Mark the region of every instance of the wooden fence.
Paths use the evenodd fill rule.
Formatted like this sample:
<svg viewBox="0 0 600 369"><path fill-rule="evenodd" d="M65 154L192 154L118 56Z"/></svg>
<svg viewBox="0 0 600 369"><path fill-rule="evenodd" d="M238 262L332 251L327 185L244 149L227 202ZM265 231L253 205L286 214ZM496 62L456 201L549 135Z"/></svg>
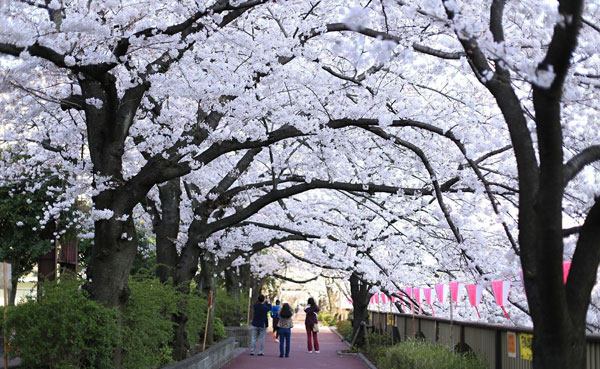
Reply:
<svg viewBox="0 0 600 369"><path fill-rule="evenodd" d="M533 336L531 329L482 323L453 321L446 319L424 316L407 314L370 311L370 328L376 332L390 335L397 342L409 339L420 338L430 342L436 342L460 350L470 350L486 363L489 369L532 369L531 354L531 340ZM587 369L600 369L600 335L589 335L587 339Z"/></svg>

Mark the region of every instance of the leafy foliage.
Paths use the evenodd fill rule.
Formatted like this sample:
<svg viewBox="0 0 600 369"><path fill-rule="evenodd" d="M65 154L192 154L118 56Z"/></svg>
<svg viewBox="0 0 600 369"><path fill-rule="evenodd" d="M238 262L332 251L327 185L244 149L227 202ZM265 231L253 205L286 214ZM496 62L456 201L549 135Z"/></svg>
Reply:
<svg viewBox="0 0 600 369"><path fill-rule="evenodd" d="M38 257L49 252L53 247L53 233L57 230L53 219L47 224L41 224L40 220L43 216L48 207L48 203L53 201L57 189L60 184L56 178L48 181L41 180L37 185L23 181L19 183L13 183L0 187L0 260L8 260L13 266L13 276L17 278L30 272L36 263Z"/></svg>
<svg viewBox="0 0 600 369"><path fill-rule="evenodd" d="M352 325L350 321L343 321L339 320L336 324L336 328L339 334L347 340L351 340L351 336L353 331Z"/></svg>
<svg viewBox="0 0 600 369"><path fill-rule="evenodd" d="M171 315L177 311L178 295L171 286L163 284L157 279L140 279L132 278L130 282L131 296L123 312L123 346L124 352L123 367L132 369L139 368L147 368L156 364L164 365L172 361L169 343L173 333L173 325Z"/></svg>
<svg viewBox="0 0 600 369"><path fill-rule="evenodd" d="M215 304L215 311L216 317L220 318L225 326L239 326L242 321L245 321L245 308L247 305L247 301L248 297L244 294L241 295L239 299L237 299L228 294L226 290L219 288L216 293Z"/></svg>
<svg viewBox="0 0 600 369"><path fill-rule="evenodd" d="M105 308L96 302L89 300L81 286L81 281L71 277L62 277L60 283L48 282L42 285L43 294L38 301L30 298L25 302L10 309L4 327L9 336L10 345L19 349L9 352L11 357L20 356L22 368L55 368L59 369L96 368L112 368L112 354L120 339L117 323L117 314L115 310Z"/></svg>
<svg viewBox="0 0 600 369"><path fill-rule="evenodd" d="M321 313L318 316L319 323L325 326L333 326L337 324L338 318L336 314L328 313Z"/></svg>
<svg viewBox="0 0 600 369"><path fill-rule="evenodd" d="M203 342L206 320L207 306L208 305L206 300L194 294L190 294L187 298L187 307L188 321L185 329L190 346ZM214 319L213 332L213 341L216 342L226 337L226 334L223 321L218 312L222 312L225 310L219 310L218 301L217 299L214 306L216 315Z"/></svg>
<svg viewBox="0 0 600 369"><path fill-rule="evenodd" d="M370 351L369 357L376 359L378 369L483 369L487 367L473 355L465 355L453 352L450 348L437 344L434 344L422 341L405 341L393 346L378 346Z"/></svg>
<svg viewBox="0 0 600 369"><path fill-rule="evenodd" d="M172 315L177 312L184 297L170 285L160 283L158 279L142 274L131 278L130 283L131 295L120 316L115 309L109 309L89 299L84 289L82 280L69 276L54 282L47 282L42 285L43 294L38 301L30 297L25 303L10 308L4 327L10 334L10 346L19 348L10 352L12 357L20 356L22 368L41 368L45 366L59 369L92 368L112 368L112 353L118 344L123 347L122 367L128 369L147 368L172 363L170 342L173 334ZM202 342L205 326L207 301L191 293L187 298L187 312L189 316L186 332L192 345ZM224 339L226 334L221 318L215 317L213 337L214 341ZM119 318L122 324L119 330Z"/></svg>

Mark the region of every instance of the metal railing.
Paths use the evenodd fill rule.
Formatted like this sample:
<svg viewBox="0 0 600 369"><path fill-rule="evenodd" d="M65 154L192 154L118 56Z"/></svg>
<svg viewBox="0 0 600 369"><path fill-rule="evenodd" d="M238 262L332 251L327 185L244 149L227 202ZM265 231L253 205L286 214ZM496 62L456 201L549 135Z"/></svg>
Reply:
<svg viewBox="0 0 600 369"><path fill-rule="evenodd" d="M371 329L376 332L391 335L394 341L398 342L409 339L421 338L429 342L436 342L460 351L472 351L491 369L528 369L532 368L530 345L531 343L532 329L473 322L451 321L447 319L407 314L370 311L371 323ZM600 369L600 335L587 335L587 350L586 369Z"/></svg>

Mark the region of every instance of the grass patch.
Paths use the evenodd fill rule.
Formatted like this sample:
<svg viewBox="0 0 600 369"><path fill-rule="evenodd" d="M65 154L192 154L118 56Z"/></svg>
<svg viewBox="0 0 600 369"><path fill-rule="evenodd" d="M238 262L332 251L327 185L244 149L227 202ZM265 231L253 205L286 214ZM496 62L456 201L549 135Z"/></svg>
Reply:
<svg viewBox="0 0 600 369"><path fill-rule="evenodd" d="M371 345L367 350L367 356L374 361L379 369L485 369L487 366L483 363L473 354L465 355L455 352L449 348L441 345L422 341L411 341L402 342L393 346L381 346Z"/></svg>

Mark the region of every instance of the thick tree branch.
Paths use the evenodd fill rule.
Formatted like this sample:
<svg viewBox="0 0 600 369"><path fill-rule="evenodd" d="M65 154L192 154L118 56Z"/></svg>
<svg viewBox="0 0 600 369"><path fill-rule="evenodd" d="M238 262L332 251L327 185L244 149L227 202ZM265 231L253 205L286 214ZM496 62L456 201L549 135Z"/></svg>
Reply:
<svg viewBox="0 0 600 369"><path fill-rule="evenodd" d="M565 186L587 165L593 162L600 160L600 145L594 145L587 148L581 152L571 158L564 166L564 184Z"/></svg>

